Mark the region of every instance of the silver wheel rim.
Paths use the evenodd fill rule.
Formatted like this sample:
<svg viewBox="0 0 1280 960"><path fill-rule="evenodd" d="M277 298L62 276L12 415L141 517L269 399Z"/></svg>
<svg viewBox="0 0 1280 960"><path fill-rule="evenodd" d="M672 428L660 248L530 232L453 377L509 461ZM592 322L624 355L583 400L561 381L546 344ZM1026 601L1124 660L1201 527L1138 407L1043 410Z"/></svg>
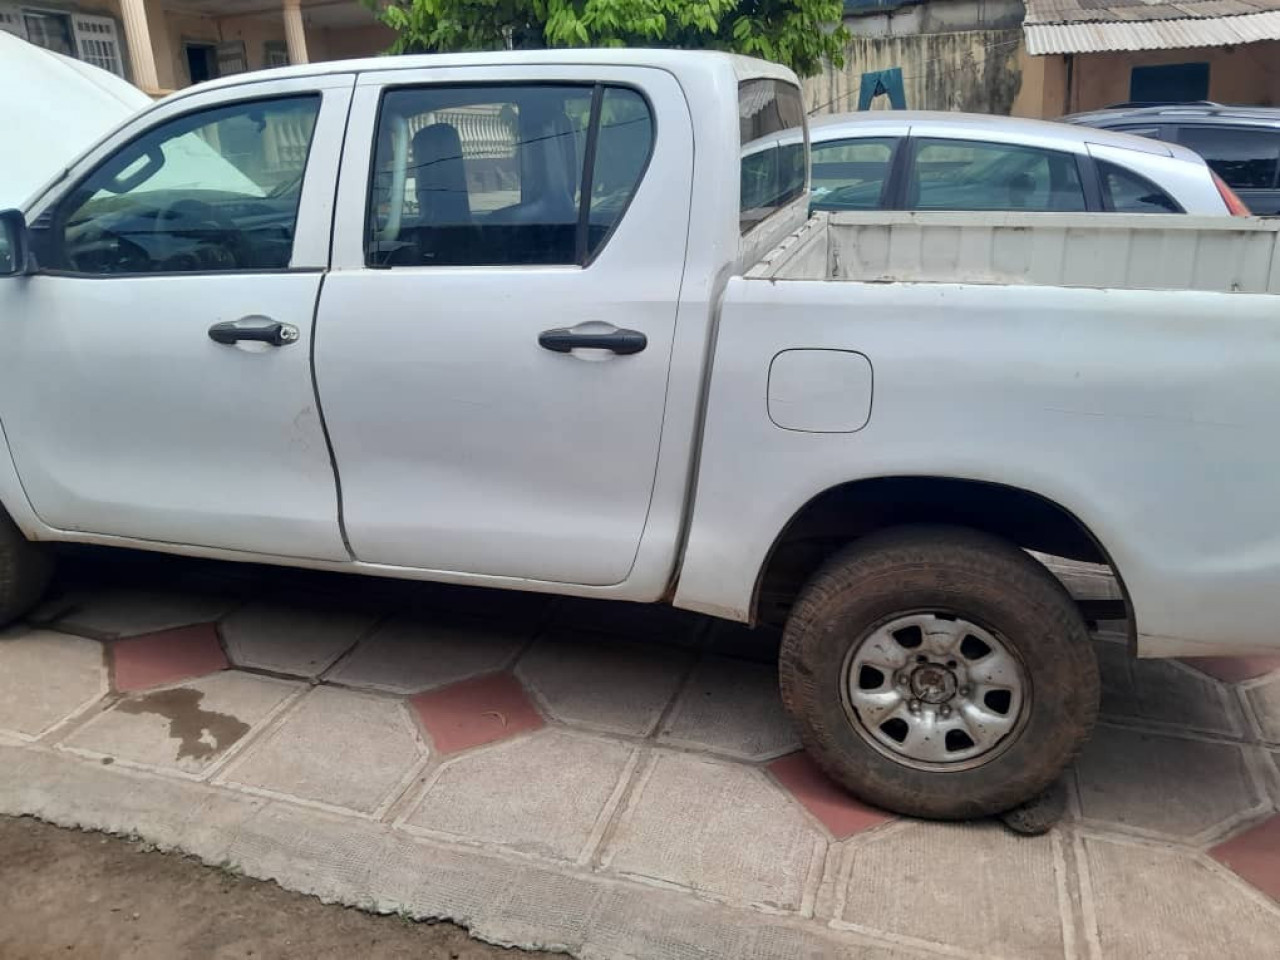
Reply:
<svg viewBox="0 0 1280 960"><path fill-rule="evenodd" d="M850 652L845 664L843 686L846 713L855 729L869 744L898 762L920 769L965 770L991 761L1015 740L1029 711L1030 691L1025 669L1009 645L993 632L964 618L943 613L915 613L896 617L871 630Z"/></svg>

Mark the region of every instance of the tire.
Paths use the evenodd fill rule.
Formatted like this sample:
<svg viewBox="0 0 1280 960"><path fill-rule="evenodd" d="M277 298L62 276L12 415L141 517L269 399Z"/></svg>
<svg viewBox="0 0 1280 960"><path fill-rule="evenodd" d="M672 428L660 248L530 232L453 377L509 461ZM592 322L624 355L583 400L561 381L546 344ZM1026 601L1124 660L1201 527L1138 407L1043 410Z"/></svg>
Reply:
<svg viewBox="0 0 1280 960"><path fill-rule="evenodd" d="M903 527L866 537L834 556L805 587L788 620L780 655L781 694L809 753L832 778L867 803L906 815L935 819L968 819L1002 813L1043 793L1075 757L1090 733L1099 707L1099 674L1086 627L1067 591L1045 568L1012 544L977 531L953 527Z"/></svg>
<svg viewBox="0 0 1280 960"><path fill-rule="evenodd" d="M0 627L7 625L27 613L42 597L52 576L53 562L47 546L28 541L9 516L0 507Z"/></svg>

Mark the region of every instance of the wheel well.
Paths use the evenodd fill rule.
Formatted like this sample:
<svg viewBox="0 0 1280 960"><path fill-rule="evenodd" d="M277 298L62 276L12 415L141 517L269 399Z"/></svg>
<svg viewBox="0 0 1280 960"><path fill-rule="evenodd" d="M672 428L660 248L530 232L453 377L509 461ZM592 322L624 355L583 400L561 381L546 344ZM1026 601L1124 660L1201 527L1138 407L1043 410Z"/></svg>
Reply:
<svg viewBox="0 0 1280 960"><path fill-rule="evenodd" d="M992 533L1029 550L1109 567L1120 583L1127 619L1132 611L1118 571L1101 543L1075 515L1052 501L1019 488L986 482L932 477L889 477L856 481L833 487L810 500L790 521L775 542L757 581L752 620L770 623L782 623L801 587L828 557L853 540L888 527L922 523L957 525Z"/></svg>

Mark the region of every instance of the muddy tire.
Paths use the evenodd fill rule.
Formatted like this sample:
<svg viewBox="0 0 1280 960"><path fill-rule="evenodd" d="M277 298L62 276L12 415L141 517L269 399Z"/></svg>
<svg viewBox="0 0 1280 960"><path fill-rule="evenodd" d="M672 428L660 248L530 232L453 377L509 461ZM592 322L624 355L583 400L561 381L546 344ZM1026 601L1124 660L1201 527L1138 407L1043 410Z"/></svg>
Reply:
<svg viewBox="0 0 1280 960"><path fill-rule="evenodd" d="M46 545L29 542L6 513L0 507L0 626L6 625L27 613L42 597L52 575L53 563Z"/></svg>
<svg viewBox="0 0 1280 960"><path fill-rule="evenodd" d="M868 803L907 815L938 819L966 819L1002 813L1043 793L1077 754L1092 728L1099 706L1099 675L1086 627L1068 593L1045 568L1010 543L972 530L951 527L905 527L864 538L835 556L809 581L789 617L779 658L783 701L799 727L806 749L834 780Z"/></svg>

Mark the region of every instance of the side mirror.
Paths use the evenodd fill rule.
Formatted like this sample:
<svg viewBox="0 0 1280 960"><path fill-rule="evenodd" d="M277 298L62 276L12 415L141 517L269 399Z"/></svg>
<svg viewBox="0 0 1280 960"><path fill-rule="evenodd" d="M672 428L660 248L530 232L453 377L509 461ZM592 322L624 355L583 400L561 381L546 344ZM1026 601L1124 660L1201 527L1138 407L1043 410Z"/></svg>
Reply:
<svg viewBox="0 0 1280 960"><path fill-rule="evenodd" d="M24 214L18 209L0 210L0 277L6 277L26 275L32 272L29 233Z"/></svg>

